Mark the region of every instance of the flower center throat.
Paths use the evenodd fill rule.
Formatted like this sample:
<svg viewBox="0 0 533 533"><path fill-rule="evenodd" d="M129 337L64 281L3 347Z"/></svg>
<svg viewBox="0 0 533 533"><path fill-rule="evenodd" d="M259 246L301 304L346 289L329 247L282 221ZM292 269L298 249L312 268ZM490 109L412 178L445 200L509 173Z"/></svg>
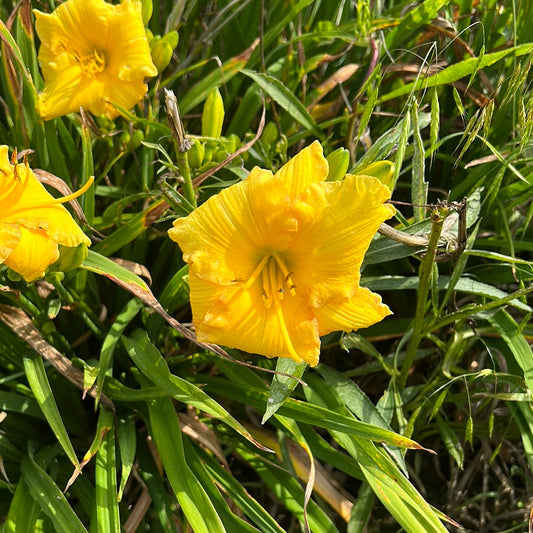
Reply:
<svg viewBox="0 0 533 533"><path fill-rule="evenodd" d="M93 78L97 74L104 71L106 67L106 58L105 53L101 50L97 49L93 49L92 53L87 55L83 55L76 51L74 53L74 59L78 62L83 73L86 77Z"/></svg>
<svg viewBox="0 0 533 533"><path fill-rule="evenodd" d="M278 303L288 294L292 296L296 295L296 286L293 281L292 274L288 269L284 259L275 251L264 256L258 264L250 277L243 286L244 290L250 288L258 279L261 275L261 284L262 286L261 293L265 307L268 308L274 303Z"/></svg>

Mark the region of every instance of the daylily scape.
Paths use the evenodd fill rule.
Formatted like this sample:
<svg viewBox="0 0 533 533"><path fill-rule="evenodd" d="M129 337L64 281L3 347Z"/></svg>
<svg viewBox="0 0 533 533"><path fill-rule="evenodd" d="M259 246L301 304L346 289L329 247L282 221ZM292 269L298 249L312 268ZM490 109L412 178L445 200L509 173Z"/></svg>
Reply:
<svg viewBox="0 0 533 533"><path fill-rule="evenodd" d="M39 98L40 113L44 120L79 111L81 107L98 116L104 115L111 120L119 114L114 104L129 110L142 99L147 90L144 78L157 76L157 70L153 63L143 22L141 2L126 0L115 6L102 0L67 0L52 13L48 14L35 10L36 30L41 42L39 53L39 61L46 85Z"/></svg>
<svg viewBox="0 0 533 533"><path fill-rule="evenodd" d="M62 204L83 193L91 185L92 180L88 181L85 187L70 196L55 199L49 194L26 163L22 164L17 163L14 157L10 162L7 146L0 146L0 261L22 276L27 281L33 281L43 276L47 268L59 258L59 245L73 247L83 244L90 245L91 241L82 231Z"/></svg>
<svg viewBox="0 0 533 533"><path fill-rule="evenodd" d="M269 357L286 357L315 366L319 360L321 336L333 331L350 331L370 326L391 313L378 295L359 285L361 265L366 251L380 224L394 215L395 208L386 202L390 196L390 190L373 176L347 174L343 181L326 182L329 167L319 142L315 142L300 152L276 173L255 167L247 178L210 198L189 216L175 220L169 236L178 243L189 266L190 298L197 337L200 341L216 343Z"/></svg>

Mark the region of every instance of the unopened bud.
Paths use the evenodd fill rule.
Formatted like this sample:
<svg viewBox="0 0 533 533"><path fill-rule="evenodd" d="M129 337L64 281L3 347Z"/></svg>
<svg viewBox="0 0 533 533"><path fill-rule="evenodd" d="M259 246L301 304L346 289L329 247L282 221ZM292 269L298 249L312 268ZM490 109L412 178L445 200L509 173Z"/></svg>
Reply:
<svg viewBox="0 0 533 533"><path fill-rule="evenodd" d="M88 252L87 246L84 242L75 247L59 246L59 257L50 267L50 271L67 272L78 269L87 256Z"/></svg>
<svg viewBox="0 0 533 533"><path fill-rule="evenodd" d="M220 138L221 135L225 112L222 97L218 88L214 88L209 94L205 102L202 117L202 136L216 138Z"/></svg>
<svg viewBox="0 0 533 533"><path fill-rule="evenodd" d="M349 151L341 147L334 151L329 154L326 158L328 162L329 168L328 176L327 177L327 181L336 181L340 180L344 178L347 172L350 162Z"/></svg>

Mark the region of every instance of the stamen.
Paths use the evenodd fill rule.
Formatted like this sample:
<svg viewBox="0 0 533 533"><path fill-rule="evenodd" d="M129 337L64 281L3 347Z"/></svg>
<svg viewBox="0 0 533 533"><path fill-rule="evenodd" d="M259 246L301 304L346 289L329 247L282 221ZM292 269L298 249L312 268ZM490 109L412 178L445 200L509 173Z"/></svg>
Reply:
<svg viewBox="0 0 533 533"><path fill-rule="evenodd" d="M289 271L284 261L277 252L275 252L272 254L276 261L284 277L284 280L288 287L289 293L293 296L297 295L295 290L296 286L293 281L291 276L293 273Z"/></svg>
<svg viewBox="0 0 533 533"><path fill-rule="evenodd" d="M269 295L269 290L271 288L269 284L269 273L267 268L264 268L262 272L262 289L261 293L265 307L268 309L271 307L272 301Z"/></svg>
<svg viewBox="0 0 533 533"><path fill-rule="evenodd" d="M69 195L63 197L57 198L52 198L51 200L44 203L38 204L20 206L16 206L12 211L5 213L1 213L4 218L13 214L23 211L45 208L55 205L61 204L72 200L80 196L88 190L94 181L94 177L90 177L88 181L80 189L73 193ZM29 176L30 172L29 166L27 176ZM27 179L24 184L27 185Z"/></svg>
<svg viewBox="0 0 533 533"><path fill-rule="evenodd" d="M276 266L274 261L270 258L268 265L268 270L269 292L274 299L276 294L278 285L277 282L277 271Z"/></svg>
<svg viewBox="0 0 533 533"><path fill-rule="evenodd" d="M246 282L241 278L234 279L232 282L242 283L239 290L247 290L251 288L261 275L262 279L261 284L261 295L264 305L268 310L274 302L278 302L284 299L288 291L290 295L296 296L296 286L291 278L292 272L289 272L287 267L284 261L276 251L265 255L257 265L252 273ZM239 294L235 292L234 297Z"/></svg>
<svg viewBox="0 0 533 533"><path fill-rule="evenodd" d="M92 175L85 184L80 189L73 193L67 196L55 199L52 203L55 204L61 204L72 200L80 196L88 190L94 181L94 177Z"/></svg>
<svg viewBox="0 0 533 533"><path fill-rule="evenodd" d="M248 280L243 286L243 289L249 289L257 279L259 275L262 271L269 259L269 255L266 255L260 262L257 266Z"/></svg>

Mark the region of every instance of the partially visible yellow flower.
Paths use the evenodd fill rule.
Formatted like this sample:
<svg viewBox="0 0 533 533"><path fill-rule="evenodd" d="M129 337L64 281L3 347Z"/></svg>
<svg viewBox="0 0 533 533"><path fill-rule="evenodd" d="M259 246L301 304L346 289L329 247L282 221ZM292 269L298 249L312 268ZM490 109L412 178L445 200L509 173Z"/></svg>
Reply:
<svg viewBox="0 0 533 533"><path fill-rule="evenodd" d="M144 78L157 75L157 70L152 62L146 33L143 23L141 2L126 0L116 6L101 0L67 0L49 15L35 10L37 33L41 41L39 60L46 85L39 98L40 113L44 121L73 112L79 112L80 106L97 116L104 115L111 120L119 114L113 104L129 109L139 102L147 91Z"/></svg>
<svg viewBox="0 0 533 533"><path fill-rule="evenodd" d="M320 336L338 330L350 331L369 326L383 319L390 311L377 294L359 286L361 264L365 253L380 224L395 213L394 207L385 203L391 192L374 177L347 175L343 181L327 182L328 166L319 143L315 142L300 152L275 174L256 167L245 180L212 197L187 217L177 219L168 235L181 246L188 265L192 311L197 336L200 341L216 343L271 357L287 357L316 366L320 351Z"/></svg>
<svg viewBox="0 0 533 533"><path fill-rule="evenodd" d="M69 196L56 199L49 194L26 163L18 164L8 159L8 146L0 146L0 264L4 263L29 282L43 276L46 269L59 258L58 246L75 247L82 243L90 246L90 240L81 230L68 212L61 204L83 193L91 185L92 180L88 181L87 185L79 191Z"/></svg>

